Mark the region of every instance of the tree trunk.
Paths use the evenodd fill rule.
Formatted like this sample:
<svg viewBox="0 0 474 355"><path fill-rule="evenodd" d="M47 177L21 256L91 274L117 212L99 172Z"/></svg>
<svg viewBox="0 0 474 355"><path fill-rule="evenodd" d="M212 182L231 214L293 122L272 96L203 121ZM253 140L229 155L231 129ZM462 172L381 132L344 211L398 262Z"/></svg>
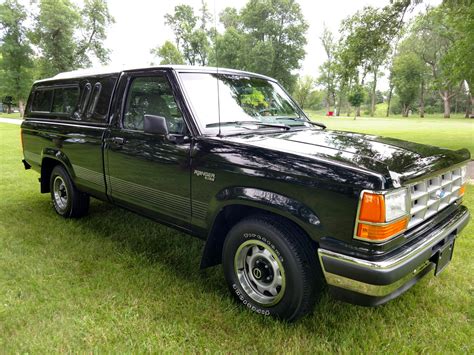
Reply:
<svg viewBox="0 0 474 355"><path fill-rule="evenodd" d="M421 118L424 118L425 103L424 100L424 80L422 80L421 83L420 98L420 102L419 113Z"/></svg>
<svg viewBox="0 0 474 355"><path fill-rule="evenodd" d="M468 93L468 99L466 105L466 109L465 118L474 118L474 100L472 84L468 81L465 81L466 88Z"/></svg>
<svg viewBox="0 0 474 355"><path fill-rule="evenodd" d="M359 105L356 110L356 117L360 117L361 108Z"/></svg>
<svg viewBox="0 0 474 355"><path fill-rule="evenodd" d="M19 100L18 103L19 108L20 116L21 117L23 118L25 109L25 104L24 100Z"/></svg>
<svg viewBox="0 0 474 355"><path fill-rule="evenodd" d="M469 92L469 99L468 104L466 110L465 118L474 118L474 96L470 90Z"/></svg>
<svg viewBox="0 0 474 355"><path fill-rule="evenodd" d="M371 116L373 117L375 113L376 98L376 94L377 76L377 70L373 72L374 76L374 80L372 90L372 94L371 111Z"/></svg>
<svg viewBox="0 0 474 355"><path fill-rule="evenodd" d="M393 87L394 86L390 85L388 97L387 102L387 108L386 117L389 117L391 108L391 101L392 97Z"/></svg>
<svg viewBox="0 0 474 355"><path fill-rule="evenodd" d="M442 94L443 104L444 102L444 118L450 118L450 98L449 93L446 89Z"/></svg>

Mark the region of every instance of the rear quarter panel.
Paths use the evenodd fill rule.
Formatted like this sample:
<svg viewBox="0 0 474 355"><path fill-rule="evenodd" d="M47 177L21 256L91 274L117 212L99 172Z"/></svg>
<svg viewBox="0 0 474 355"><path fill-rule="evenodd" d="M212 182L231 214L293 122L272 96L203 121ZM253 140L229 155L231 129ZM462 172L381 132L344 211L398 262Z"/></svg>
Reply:
<svg viewBox="0 0 474 355"><path fill-rule="evenodd" d="M102 137L106 127L101 127L41 120L27 119L22 123L22 132L24 155L26 161L36 170L40 171L43 159L48 158L56 160L64 165L67 169L77 187L98 197L105 197L105 187L102 154Z"/></svg>

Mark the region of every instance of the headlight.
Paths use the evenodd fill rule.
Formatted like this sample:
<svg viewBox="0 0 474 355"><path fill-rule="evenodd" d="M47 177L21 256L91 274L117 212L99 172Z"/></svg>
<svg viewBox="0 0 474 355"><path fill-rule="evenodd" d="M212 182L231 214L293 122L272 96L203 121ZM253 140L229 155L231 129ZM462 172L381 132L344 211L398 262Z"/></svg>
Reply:
<svg viewBox="0 0 474 355"><path fill-rule="evenodd" d="M385 218L386 222L392 221L403 216L407 214L407 189L402 189L385 195Z"/></svg>

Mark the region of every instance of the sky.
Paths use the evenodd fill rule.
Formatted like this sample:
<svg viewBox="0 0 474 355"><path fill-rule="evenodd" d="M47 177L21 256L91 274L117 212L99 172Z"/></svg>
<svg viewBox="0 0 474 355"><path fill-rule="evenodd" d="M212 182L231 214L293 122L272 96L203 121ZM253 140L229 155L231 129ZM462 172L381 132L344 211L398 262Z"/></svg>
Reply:
<svg viewBox="0 0 474 355"><path fill-rule="evenodd" d="M116 22L109 28L108 37L104 44L111 50L111 65L118 66L148 66L153 61L158 64L159 60L150 55L151 49L162 44L167 40L173 41L174 37L170 29L165 25L164 17L165 13L172 13L175 6L181 4L187 4L193 6L197 12L201 5L201 0L108 0L109 9ZM366 6L382 7L388 4L390 0L331 0L327 1L307 0L298 0L305 18L309 26L307 34L306 56L302 63L301 74L318 77L318 68L325 60L325 54L319 39L325 25L337 36L340 22L347 17ZM247 0L208 0L207 2L210 12L217 15L226 7L231 6L239 9L244 6ZM418 6L414 13L408 14L408 18L413 16L427 5L438 5L442 0L425 0L422 5ZM388 85L382 77L381 84L381 89Z"/></svg>

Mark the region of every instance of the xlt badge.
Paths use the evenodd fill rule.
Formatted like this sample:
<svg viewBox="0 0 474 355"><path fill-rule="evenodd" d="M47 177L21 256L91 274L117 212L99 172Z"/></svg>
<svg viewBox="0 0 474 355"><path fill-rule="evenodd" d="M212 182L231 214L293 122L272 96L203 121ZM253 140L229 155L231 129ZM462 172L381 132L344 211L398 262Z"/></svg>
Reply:
<svg viewBox="0 0 474 355"><path fill-rule="evenodd" d="M203 171L199 170L194 170L194 174L199 177L202 176L207 180L213 182L215 181L215 174L213 173Z"/></svg>

